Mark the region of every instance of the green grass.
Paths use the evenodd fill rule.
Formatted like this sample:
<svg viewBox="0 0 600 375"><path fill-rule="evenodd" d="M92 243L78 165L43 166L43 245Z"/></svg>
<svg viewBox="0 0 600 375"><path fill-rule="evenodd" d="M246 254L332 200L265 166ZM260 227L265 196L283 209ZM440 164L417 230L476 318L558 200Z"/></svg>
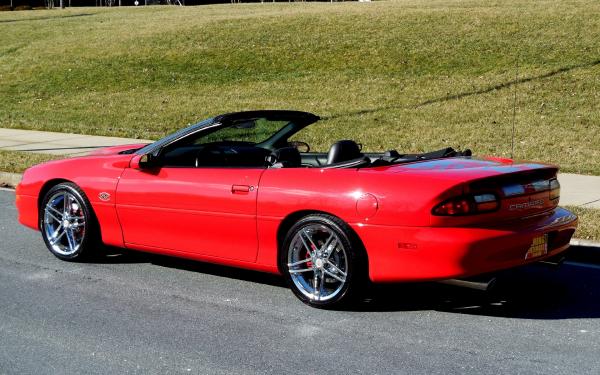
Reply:
<svg viewBox="0 0 600 375"><path fill-rule="evenodd" d="M396 148L402 152L421 151L451 146L474 149L475 153L509 156L514 94L517 90L515 157L559 163L564 171L600 175L600 4L597 0L560 1L520 0L494 1L410 0L366 3L324 3L232 4L199 7L75 8L68 10L3 12L0 17L0 127L7 127L154 139L203 118L228 111L271 108L287 108L311 111L328 118L321 126L298 136L320 151L337 138L357 138L368 150ZM517 83L515 61L519 60Z"/></svg>
<svg viewBox="0 0 600 375"><path fill-rule="evenodd" d="M574 237L593 241L600 242L600 225L597 224L600 223L600 209L596 209L580 207L576 206L567 206L568 209L572 211L579 216L579 225L575 234Z"/></svg>
<svg viewBox="0 0 600 375"><path fill-rule="evenodd" d="M30 166L52 160L58 159L64 157L57 155L41 154L37 153L13 151L6 151L0 150L0 172L21 173Z"/></svg>

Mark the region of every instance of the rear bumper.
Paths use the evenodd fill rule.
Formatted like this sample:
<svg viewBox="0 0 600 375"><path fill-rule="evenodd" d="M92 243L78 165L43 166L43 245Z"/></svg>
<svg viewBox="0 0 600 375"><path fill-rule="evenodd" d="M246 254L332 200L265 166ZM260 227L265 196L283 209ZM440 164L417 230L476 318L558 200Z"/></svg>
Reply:
<svg viewBox="0 0 600 375"><path fill-rule="evenodd" d="M574 214L562 208L557 208L547 214L493 226L460 228L438 227L404 227L361 225L353 226L365 245L369 259L369 272L371 280L376 282L423 281L467 277L519 266L553 257L567 249L571 238L577 226L578 220ZM542 256L526 260L525 256L532 243L534 238L548 233L548 253Z"/></svg>

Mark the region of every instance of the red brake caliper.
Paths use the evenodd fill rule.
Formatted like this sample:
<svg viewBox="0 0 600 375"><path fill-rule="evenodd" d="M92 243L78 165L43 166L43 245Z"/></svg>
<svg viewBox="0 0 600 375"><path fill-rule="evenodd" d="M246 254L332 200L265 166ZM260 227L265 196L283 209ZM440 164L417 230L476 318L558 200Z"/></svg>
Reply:
<svg viewBox="0 0 600 375"><path fill-rule="evenodd" d="M307 249L305 259L309 259L311 258L310 253ZM307 262L307 268L312 268L313 266L313 265L312 261ZM310 246L313 251L317 251L316 250L312 244Z"/></svg>
<svg viewBox="0 0 600 375"><path fill-rule="evenodd" d="M77 217L81 217L83 216L83 212L81 208L78 203L77 207L78 207L77 211L75 211L74 215L79 216ZM81 226L77 228L77 232L80 234L82 234L84 230L84 228L85 227ZM77 222L79 222L78 220Z"/></svg>

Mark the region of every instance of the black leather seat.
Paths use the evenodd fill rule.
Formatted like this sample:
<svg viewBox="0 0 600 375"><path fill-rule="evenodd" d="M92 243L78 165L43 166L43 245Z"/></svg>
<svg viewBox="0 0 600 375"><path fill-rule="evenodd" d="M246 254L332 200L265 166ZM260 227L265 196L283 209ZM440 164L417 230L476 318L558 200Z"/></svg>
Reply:
<svg viewBox="0 0 600 375"><path fill-rule="evenodd" d="M333 164L347 161L360 158L364 156L361 152L361 150L357 143L351 140L342 140L333 144L330 148L328 152L327 160L327 164Z"/></svg>
<svg viewBox="0 0 600 375"><path fill-rule="evenodd" d="M295 168L301 166L301 156L299 151L294 147L285 147L273 151L266 159L269 164L271 168Z"/></svg>
<svg viewBox="0 0 600 375"><path fill-rule="evenodd" d="M361 149L357 143L351 140L341 140L332 145L329 150L327 160L327 164L322 168L357 168L366 166L370 164L370 158L361 153Z"/></svg>

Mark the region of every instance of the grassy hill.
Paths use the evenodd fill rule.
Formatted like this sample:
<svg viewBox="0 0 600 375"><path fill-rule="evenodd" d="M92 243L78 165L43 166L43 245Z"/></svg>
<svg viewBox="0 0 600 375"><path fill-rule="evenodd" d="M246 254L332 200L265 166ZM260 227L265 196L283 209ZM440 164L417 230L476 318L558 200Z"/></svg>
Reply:
<svg viewBox="0 0 600 375"><path fill-rule="evenodd" d="M335 138L355 137L369 149L396 148L400 151L421 151L450 146L474 149L476 154L509 155L514 91L517 95L515 157L559 163L565 171L600 174L600 4L597 0L566 1L520 0L488 1L408 0L367 3L280 3L220 5L199 7L81 8L48 11L6 12L0 13L0 126L153 139L202 118L229 111L265 108L288 108L312 111L328 119L318 128L301 136L317 149L326 149Z"/></svg>

